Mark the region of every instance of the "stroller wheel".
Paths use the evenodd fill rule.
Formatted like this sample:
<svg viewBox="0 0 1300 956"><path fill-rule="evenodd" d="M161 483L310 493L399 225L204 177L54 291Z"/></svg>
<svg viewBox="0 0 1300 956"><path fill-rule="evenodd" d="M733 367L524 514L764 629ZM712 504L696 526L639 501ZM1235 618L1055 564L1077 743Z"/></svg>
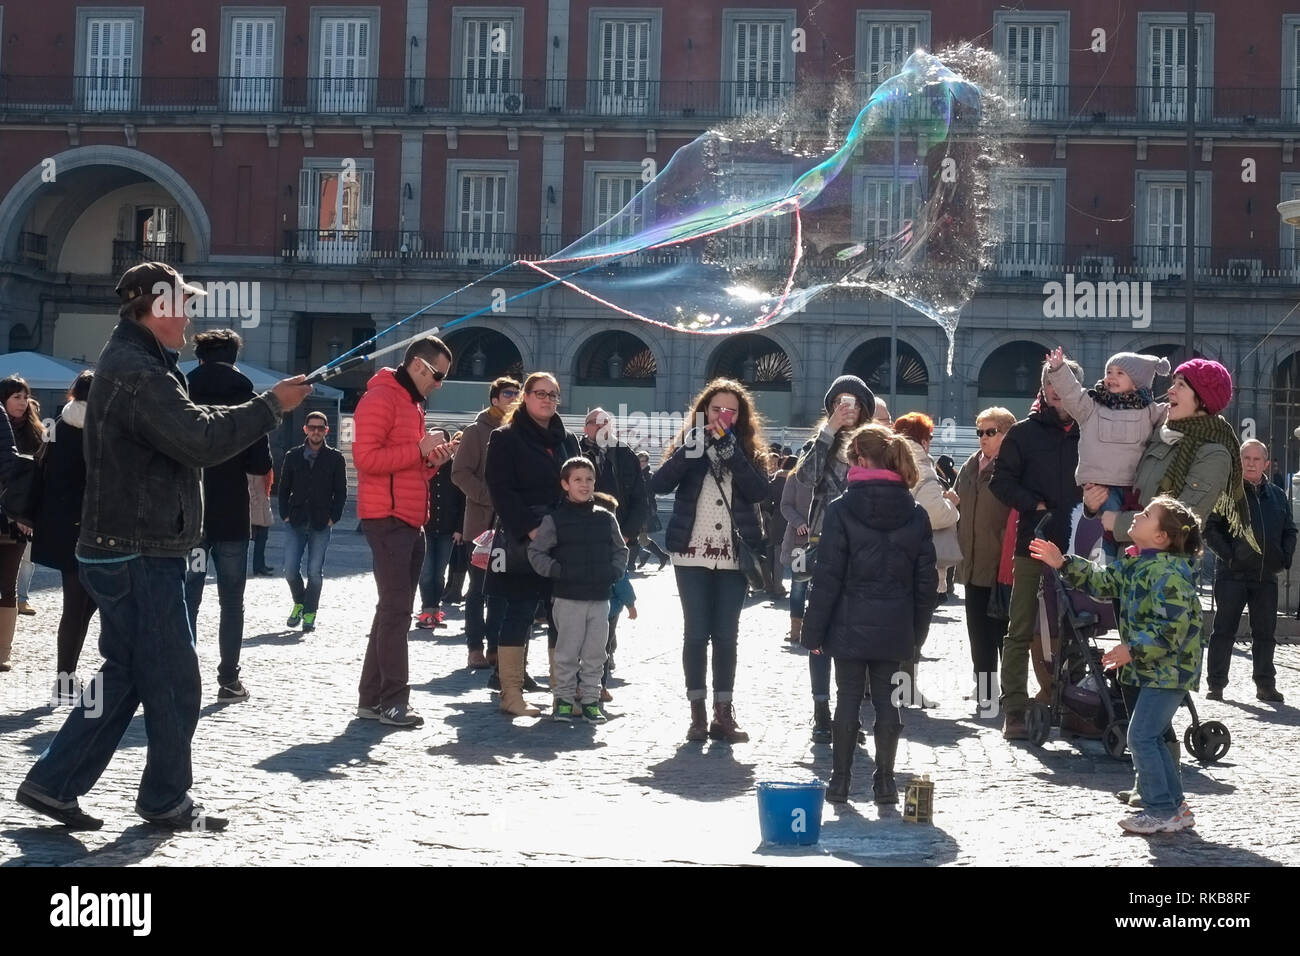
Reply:
<svg viewBox="0 0 1300 956"><path fill-rule="evenodd" d="M1050 709L1046 704L1032 700L1028 705L1025 712L1025 723L1028 741L1036 746L1042 745L1049 736L1052 722Z"/></svg>
<svg viewBox="0 0 1300 956"><path fill-rule="evenodd" d="M1230 733L1225 725L1217 721L1208 721L1187 728L1184 737L1184 742L1189 752L1200 764L1212 764L1222 759L1230 749L1231 741Z"/></svg>
<svg viewBox="0 0 1300 956"><path fill-rule="evenodd" d="M1103 741L1109 755L1118 760L1124 759L1126 753L1128 720L1122 718L1111 722L1105 729L1103 736Z"/></svg>

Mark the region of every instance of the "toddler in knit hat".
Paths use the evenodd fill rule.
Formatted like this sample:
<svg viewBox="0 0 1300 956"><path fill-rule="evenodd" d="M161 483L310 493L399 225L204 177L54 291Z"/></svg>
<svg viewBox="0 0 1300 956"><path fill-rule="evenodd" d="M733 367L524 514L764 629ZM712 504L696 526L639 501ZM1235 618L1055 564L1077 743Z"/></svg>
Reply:
<svg viewBox="0 0 1300 956"><path fill-rule="evenodd" d="M1153 429L1164 421L1169 406L1153 398L1151 390L1156 375L1170 375L1171 366L1167 359L1153 355L1121 351L1108 359L1104 378L1091 388L1083 386L1065 365L1066 355L1061 347L1048 354L1047 384L1052 385L1060 396L1063 406L1080 426L1080 438L1076 482L1081 486L1091 483L1107 486L1111 490L1105 510L1125 510L1125 498L1131 490L1141 455ZM1109 532L1102 541L1106 554L1113 559L1117 551Z"/></svg>

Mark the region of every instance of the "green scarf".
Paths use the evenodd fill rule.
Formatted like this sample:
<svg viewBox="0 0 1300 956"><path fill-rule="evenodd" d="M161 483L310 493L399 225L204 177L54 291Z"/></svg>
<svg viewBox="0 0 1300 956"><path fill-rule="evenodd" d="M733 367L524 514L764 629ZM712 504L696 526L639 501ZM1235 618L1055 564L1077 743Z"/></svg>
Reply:
<svg viewBox="0 0 1300 956"><path fill-rule="evenodd" d="M1197 416L1165 422L1168 428L1181 433L1184 437L1177 443L1174 456L1159 485L1158 492L1178 498L1182 493L1195 455L1204 443L1220 444L1228 450L1232 462L1229 481L1212 508L1212 513L1220 515L1227 523L1233 537L1245 539L1258 554L1261 550L1253 534L1249 509L1245 495L1238 437L1232 425L1220 416Z"/></svg>

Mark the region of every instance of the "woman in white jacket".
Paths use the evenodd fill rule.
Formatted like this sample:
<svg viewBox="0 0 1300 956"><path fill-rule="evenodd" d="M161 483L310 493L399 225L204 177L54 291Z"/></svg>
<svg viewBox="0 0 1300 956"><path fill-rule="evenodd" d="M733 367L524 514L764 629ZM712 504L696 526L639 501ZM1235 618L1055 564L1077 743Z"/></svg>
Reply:
<svg viewBox="0 0 1300 956"><path fill-rule="evenodd" d="M948 567L960 563L960 553L956 538L956 526L959 518L958 497L954 491L946 490L939 478L929 451L933 435L933 420L923 413L913 412L901 416L894 421L894 431L908 440L919 477L911 489L915 501L923 507L929 517L938 559L937 567L939 588L945 587ZM917 637L916 657L902 668L910 675L910 700L906 694L904 700L914 706L928 707L936 704L922 695L916 685L916 665L928 633L928 625ZM940 603L942 593L941 589L935 596L935 607Z"/></svg>

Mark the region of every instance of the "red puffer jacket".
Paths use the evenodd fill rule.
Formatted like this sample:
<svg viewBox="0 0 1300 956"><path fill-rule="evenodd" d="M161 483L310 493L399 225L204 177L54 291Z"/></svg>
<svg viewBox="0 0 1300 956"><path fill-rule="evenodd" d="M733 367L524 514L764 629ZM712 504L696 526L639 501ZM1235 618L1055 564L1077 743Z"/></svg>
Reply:
<svg viewBox="0 0 1300 956"><path fill-rule="evenodd" d="M422 527L429 518L428 480L434 472L425 465L418 445L425 433L423 405L413 401L411 395L395 377L395 369L382 368L368 381L366 393L357 405L354 418L355 436L352 452L358 479L358 518L363 519L395 517L414 527Z"/></svg>

